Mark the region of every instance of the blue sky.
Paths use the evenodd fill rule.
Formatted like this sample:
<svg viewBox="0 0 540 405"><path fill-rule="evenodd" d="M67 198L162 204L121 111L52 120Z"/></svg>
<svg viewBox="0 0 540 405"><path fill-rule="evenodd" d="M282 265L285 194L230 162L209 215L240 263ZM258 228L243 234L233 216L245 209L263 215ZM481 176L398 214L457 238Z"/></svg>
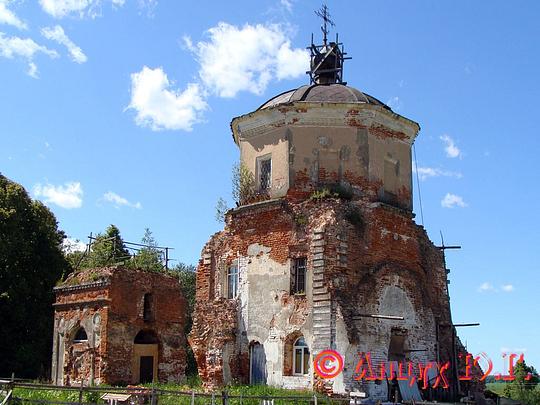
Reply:
<svg viewBox="0 0 540 405"><path fill-rule="evenodd" d="M313 12L321 4L303 1L182 2L157 0L60 0L20 1L0 0L0 171L26 187L34 197L46 201L71 239L80 239L116 223L126 240L139 241L148 226L160 244L175 247L173 258L195 264L206 239L222 226L214 220L216 200L222 196L231 204L231 168L239 155L228 128L231 118L253 110L275 94L307 83L304 49L313 31L319 37L319 22ZM462 250L447 252L454 322L480 322L482 326L459 331L472 353L485 352L493 359L496 369L502 369L501 351L525 351L525 359L540 369L538 298L540 265L537 256L540 231L538 156L540 145L534 109L539 95L538 65L540 61L540 6L537 2L479 1L329 1L338 32L352 58L344 67L347 82L391 105L395 111L420 123L422 129L416 143L425 226L433 241L439 243L441 230L447 244L461 244ZM419 220L418 190L415 183L415 211Z"/></svg>

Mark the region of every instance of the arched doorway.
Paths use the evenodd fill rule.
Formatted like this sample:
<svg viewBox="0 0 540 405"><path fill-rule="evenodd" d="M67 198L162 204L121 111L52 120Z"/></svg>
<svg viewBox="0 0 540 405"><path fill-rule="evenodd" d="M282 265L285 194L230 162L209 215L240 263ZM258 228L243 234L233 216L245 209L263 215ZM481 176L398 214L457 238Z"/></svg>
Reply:
<svg viewBox="0 0 540 405"><path fill-rule="evenodd" d="M67 340L64 345L63 353L60 353L61 348L58 346L57 350L60 355L57 360L60 365L60 377L67 385L78 384L82 381L90 379L93 366L93 355L87 333L83 325L77 324L67 336Z"/></svg>
<svg viewBox="0 0 540 405"><path fill-rule="evenodd" d="M159 343L158 338L154 331L150 330L142 330L134 337L132 368L133 383L150 383L158 380L158 349Z"/></svg>
<svg viewBox="0 0 540 405"><path fill-rule="evenodd" d="M266 384L266 379L267 375L266 370L266 357L263 345L258 342L252 342L250 345L250 384L255 385L262 385Z"/></svg>

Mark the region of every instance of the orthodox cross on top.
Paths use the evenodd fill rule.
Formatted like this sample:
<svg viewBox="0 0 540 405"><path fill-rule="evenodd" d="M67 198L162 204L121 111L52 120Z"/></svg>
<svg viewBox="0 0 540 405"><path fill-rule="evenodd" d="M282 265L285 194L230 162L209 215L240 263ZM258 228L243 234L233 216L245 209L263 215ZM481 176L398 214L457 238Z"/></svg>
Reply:
<svg viewBox="0 0 540 405"><path fill-rule="evenodd" d="M327 24L330 24L331 26L335 26L335 23L331 20L331 16L326 5L327 4L323 4L320 10L315 11L316 15L322 18L323 22L321 29L323 33L323 42L325 46L327 43L327 35L329 31L328 32Z"/></svg>
<svg viewBox="0 0 540 405"><path fill-rule="evenodd" d="M327 84L338 83L346 85L346 82L343 81L343 64L344 60L349 59L344 51L343 44L339 42L337 33L335 41L328 42L328 25L335 26L334 22L330 18L327 6L323 4L320 10L315 11L316 15L322 18L323 22L321 28L323 35L323 45L316 45L313 41L313 35L312 33L311 44L308 48L310 51L310 69L307 73L310 77L310 84Z"/></svg>

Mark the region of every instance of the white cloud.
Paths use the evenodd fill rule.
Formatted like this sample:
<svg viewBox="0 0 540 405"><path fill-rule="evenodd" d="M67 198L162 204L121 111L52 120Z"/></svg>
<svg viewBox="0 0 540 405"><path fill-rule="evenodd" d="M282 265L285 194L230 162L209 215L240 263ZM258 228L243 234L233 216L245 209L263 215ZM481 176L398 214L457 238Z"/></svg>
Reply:
<svg viewBox="0 0 540 405"><path fill-rule="evenodd" d="M280 80L294 78L304 74L309 64L309 59L306 49L292 48L283 26L277 25L246 25L241 28L222 22L207 31L209 39L195 43L188 37L183 37L186 48L192 52L199 63L199 83L188 83L184 90L176 90L161 67L153 69L145 66L140 72L131 74L131 100L128 108L136 111L135 123L141 126L147 126L154 130L180 130L191 131L194 124L202 121L202 113L208 109L207 98L211 93L223 97L234 97L239 91L248 91L255 94L262 94L271 80Z"/></svg>
<svg viewBox="0 0 540 405"><path fill-rule="evenodd" d="M35 78L37 77L37 67L33 60L34 56L39 53L42 53L52 58L58 57L58 53L43 46L38 44L29 38L11 37L7 37L4 33L0 32L0 56L10 59L19 58L26 59L29 68L27 73L31 76Z"/></svg>
<svg viewBox="0 0 540 405"><path fill-rule="evenodd" d="M166 129L191 131L193 124L201 121L201 115L208 107L199 85L194 83L189 83L186 89L180 92L172 88L168 78L162 68L151 69L145 66L140 72L131 74L131 101L128 108L136 111L135 121L137 125L150 127L154 131Z"/></svg>
<svg viewBox="0 0 540 405"><path fill-rule="evenodd" d="M445 208L453 208L457 206L462 208L467 206L462 197L451 193L447 193L443 199L441 201L441 206Z"/></svg>
<svg viewBox="0 0 540 405"><path fill-rule="evenodd" d="M69 238L69 237L65 239L64 240L62 244L62 250L66 253L81 252L86 250L86 244L77 239Z"/></svg>
<svg viewBox="0 0 540 405"><path fill-rule="evenodd" d="M140 202L132 203L130 202L125 198L113 192L109 191L103 195L103 200L111 203L117 208L124 206L133 207L131 208L141 209L142 207L141 203Z"/></svg>
<svg viewBox="0 0 540 405"><path fill-rule="evenodd" d="M43 198L44 202L55 204L63 208L69 209L76 208L80 208L82 204L83 189L79 182L68 182L63 185L55 186L50 184L42 185L38 183L34 188L34 195L38 198Z"/></svg>
<svg viewBox="0 0 540 405"><path fill-rule="evenodd" d="M454 172L445 170L439 168L423 167L419 167L416 169L413 165L413 171L418 173L421 180L425 180L429 178L436 177L449 177L462 178L462 174L458 172Z"/></svg>
<svg viewBox="0 0 540 405"><path fill-rule="evenodd" d="M479 292L492 292L496 291L492 284L488 282L485 282L481 284L478 289Z"/></svg>
<svg viewBox="0 0 540 405"><path fill-rule="evenodd" d="M487 282L484 282L479 286L478 291L481 292L490 292L499 293L500 291L505 292L513 292L515 287L511 284L503 284L500 289L494 287L491 283Z"/></svg>
<svg viewBox="0 0 540 405"><path fill-rule="evenodd" d="M87 61L87 57L83 52L65 33L62 27L58 25L52 27L46 27L41 29L41 34L47 39L55 41L60 44L65 46L68 50L73 61L80 64Z"/></svg>
<svg viewBox="0 0 540 405"><path fill-rule="evenodd" d="M87 12L91 17L95 17L98 13L97 7L99 6L99 1L91 0L38 0L43 10L50 15L56 18L62 18L68 15L74 15L78 14L82 18Z"/></svg>
<svg viewBox="0 0 540 405"><path fill-rule="evenodd" d="M19 29L23 30L27 29L27 24L20 19L8 8L9 0L0 0L0 24L5 24L13 26Z"/></svg>
<svg viewBox="0 0 540 405"><path fill-rule="evenodd" d="M309 57L305 49L301 48L296 48L292 49L288 40L279 47L277 58L277 67L276 76L277 80L292 79L305 75L309 67Z"/></svg>
<svg viewBox="0 0 540 405"><path fill-rule="evenodd" d="M514 286L511 284L505 284L501 286L502 291L507 292L513 292L514 290Z"/></svg>
<svg viewBox="0 0 540 405"><path fill-rule="evenodd" d="M208 29L209 40L193 43L189 37L184 37L184 42L187 48L193 52L200 65L199 76L202 82L209 91L221 97L234 97L239 91L247 91L258 95L262 94L272 79L279 80L298 77L304 74L309 65L309 57L306 49L292 48L283 26L273 24L263 25L259 24L253 25L247 24L240 28L221 21L217 26Z"/></svg>
<svg viewBox="0 0 540 405"><path fill-rule="evenodd" d="M402 108L403 104L399 97L398 96L394 96L385 103L391 108L396 111L400 110Z"/></svg>
<svg viewBox="0 0 540 405"><path fill-rule="evenodd" d="M285 8L288 12L292 12L293 6L293 0L280 0L280 2L281 6Z"/></svg>
<svg viewBox="0 0 540 405"><path fill-rule="evenodd" d="M95 18L101 15L102 11L102 4L109 2L104 0L39 0L40 5L45 12L54 17L60 19L69 16L77 16L81 18L88 17ZM138 7L141 9L147 9L150 15L157 3L157 0L138 0ZM110 0L113 10L121 7L127 2L124 0Z"/></svg>
<svg viewBox="0 0 540 405"><path fill-rule="evenodd" d="M145 13L147 17L152 18L154 17L154 12L157 5L157 0L138 0L139 14ZM124 0L113 0L113 2L115 1L119 1L124 2Z"/></svg>
<svg viewBox="0 0 540 405"><path fill-rule="evenodd" d="M37 79L39 77L38 74L38 70L37 65L33 62L29 62L29 64L27 74L32 77Z"/></svg>
<svg viewBox="0 0 540 405"><path fill-rule="evenodd" d="M462 155L460 149L456 146L454 141L450 136L445 134L445 135L440 136L440 138L445 144L445 150L447 157L452 158L461 157Z"/></svg>

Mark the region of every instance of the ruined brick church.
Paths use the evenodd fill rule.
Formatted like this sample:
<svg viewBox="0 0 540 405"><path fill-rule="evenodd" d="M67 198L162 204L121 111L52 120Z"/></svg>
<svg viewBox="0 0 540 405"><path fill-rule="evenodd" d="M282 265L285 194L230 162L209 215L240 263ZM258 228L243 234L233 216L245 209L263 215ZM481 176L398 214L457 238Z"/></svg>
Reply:
<svg viewBox="0 0 540 405"><path fill-rule="evenodd" d="M203 382L210 388L233 382L260 383L289 388L321 388L338 394L362 389L373 398L385 398L390 388L384 383L357 381L354 375L359 353L370 353L374 364L391 361L452 361L455 355L455 330L452 324L443 251L430 241L424 228L415 222L413 213L411 148L420 129L419 124L394 112L389 106L343 82L342 69L345 58L341 43L326 41L326 34L322 45L311 45L311 83L275 96L254 111L232 119L231 126L233 139L240 151L240 163L253 179L252 190L226 215L225 228L212 236L204 248L197 270L196 305L193 328L189 337ZM337 350L344 358L344 371L334 379L322 380L314 373L313 358L324 349Z"/></svg>

